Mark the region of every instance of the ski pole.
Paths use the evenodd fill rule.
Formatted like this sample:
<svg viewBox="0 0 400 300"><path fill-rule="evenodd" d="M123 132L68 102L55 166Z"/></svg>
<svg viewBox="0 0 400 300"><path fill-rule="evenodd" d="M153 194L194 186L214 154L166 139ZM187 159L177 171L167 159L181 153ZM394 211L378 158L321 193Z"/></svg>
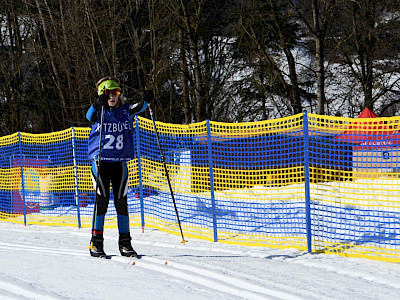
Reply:
<svg viewBox="0 0 400 300"><path fill-rule="evenodd" d="M97 191L99 187L100 167L101 158L102 140L103 123L104 117L104 106L102 106L101 113L100 127L99 142L99 147L98 156L96 161L97 171L96 183L95 194L95 199L93 215L92 224L92 239L96 225L97 205L98 195ZM93 238L92 240L89 249L93 249Z"/></svg>
<svg viewBox="0 0 400 300"><path fill-rule="evenodd" d="M174 206L179 226L181 235L182 237L182 242L180 243L184 243L188 242L184 239L184 237L179 216L177 207L173 191L170 180L169 175L166 164L161 145L158 133L152 109L151 110L150 104L148 107L153 124L156 136L158 146L161 158L164 168L170 191Z"/></svg>

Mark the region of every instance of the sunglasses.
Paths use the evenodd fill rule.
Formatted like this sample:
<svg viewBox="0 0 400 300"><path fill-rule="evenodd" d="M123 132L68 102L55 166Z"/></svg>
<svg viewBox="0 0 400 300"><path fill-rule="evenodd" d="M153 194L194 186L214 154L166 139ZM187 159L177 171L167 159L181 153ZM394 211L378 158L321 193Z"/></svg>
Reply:
<svg viewBox="0 0 400 300"><path fill-rule="evenodd" d="M115 89L116 90L106 90L105 89L104 94L112 96L116 96L120 94L120 91L119 91Z"/></svg>

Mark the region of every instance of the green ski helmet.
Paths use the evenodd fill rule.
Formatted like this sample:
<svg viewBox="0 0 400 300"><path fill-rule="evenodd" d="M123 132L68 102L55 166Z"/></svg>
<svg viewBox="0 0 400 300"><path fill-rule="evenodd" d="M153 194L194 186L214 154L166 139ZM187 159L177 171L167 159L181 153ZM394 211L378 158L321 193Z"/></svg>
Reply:
<svg viewBox="0 0 400 300"><path fill-rule="evenodd" d="M116 90L120 91L120 88L118 84L115 80L110 79L108 80L102 81L98 87L98 95L102 95L103 94L105 90L113 90L118 89Z"/></svg>

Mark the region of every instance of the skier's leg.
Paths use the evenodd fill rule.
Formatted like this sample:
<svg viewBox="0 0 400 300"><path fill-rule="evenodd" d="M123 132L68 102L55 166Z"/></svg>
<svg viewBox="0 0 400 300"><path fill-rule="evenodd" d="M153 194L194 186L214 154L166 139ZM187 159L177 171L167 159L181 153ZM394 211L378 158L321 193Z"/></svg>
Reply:
<svg viewBox="0 0 400 300"><path fill-rule="evenodd" d="M110 180L107 175L107 164L101 161L100 175L98 179L97 198L97 206L95 218L95 227L92 233L92 237L91 241L93 244L93 249L90 249L90 254L97 257L106 255L104 252L104 241L103 234L105 215L107 211L110 195L109 191L110 187ZM93 183L96 189L96 182L98 174L97 169L96 163L93 161L92 168L92 177Z"/></svg>
<svg viewBox="0 0 400 300"><path fill-rule="evenodd" d="M126 162L119 162L115 167L117 171L113 172L114 175L111 179L113 187L114 198L114 202L117 213L117 217L119 233L119 248L121 255L126 256L137 256L137 254L134 250L131 245L131 239L129 227L129 218L127 201L128 181L128 170Z"/></svg>

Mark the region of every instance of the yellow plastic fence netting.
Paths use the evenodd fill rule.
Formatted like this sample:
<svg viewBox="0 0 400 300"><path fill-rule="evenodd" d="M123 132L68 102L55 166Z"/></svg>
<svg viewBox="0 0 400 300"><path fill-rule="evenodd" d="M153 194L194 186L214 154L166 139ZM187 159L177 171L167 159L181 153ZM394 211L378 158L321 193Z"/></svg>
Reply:
<svg viewBox="0 0 400 300"><path fill-rule="evenodd" d="M165 158L185 237L243 245L288 248L400 262L400 196L399 177L400 117L357 119L313 115L305 113L290 117L251 123L224 123L208 121L187 125L176 125L157 122L157 128ZM90 128L71 128L63 131L46 134L17 133L0 138L0 221L19 223L91 227L94 204L94 191L87 154L87 140ZM175 234L180 234L175 211L151 120L138 117L134 123L135 159L129 162L129 183L128 200L131 225L152 227ZM117 227L116 212L111 198L104 227Z"/></svg>

